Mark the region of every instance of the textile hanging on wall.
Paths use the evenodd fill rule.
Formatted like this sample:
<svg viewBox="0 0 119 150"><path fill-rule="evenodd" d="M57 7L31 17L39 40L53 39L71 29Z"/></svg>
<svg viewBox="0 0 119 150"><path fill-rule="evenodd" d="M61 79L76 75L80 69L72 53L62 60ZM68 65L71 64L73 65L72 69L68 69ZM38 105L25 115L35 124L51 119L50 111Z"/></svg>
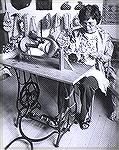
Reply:
<svg viewBox="0 0 119 150"><path fill-rule="evenodd" d="M73 27L80 26L81 26L78 15L78 13L73 17L72 21Z"/></svg>
<svg viewBox="0 0 119 150"><path fill-rule="evenodd" d="M31 0L11 0L11 3L14 8L18 10L25 8L29 6L31 2Z"/></svg>
<svg viewBox="0 0 119 150"><path fill-rule="evenodd" d="M62 19L60 15L56 13L52 18L52 22L51 20L52 24L51 22L51 27L49 35L52 39L56 40L59 35L61 31L62 26L61 22L61 18Z"/></svg>
<svg viewBox="0 0 119 150"><path fill-rule="evenodd" d="M68 2L63 3L61 7L59 8L62 10L70 10L71 8L71 7L68 3L70 2L66 1Z"/></svg>
<svg viewBox="0 0 119 150"><path fill-rule="evenodd" d="M35 21L35 17L33 15L30 19L29 28L29 32L34 31L32 32L37 33L37 30Z"/></svg>
<svg viewBox="0 0 119 150"><path fill-rule="evenodd" d="M63 19L64 29L69 29L70 28L71 20L71 14L69 13L64 13L63 15Z"/></svg>
<svg viewBox="0 0 119 150"><path fill-rule="evenodd" d="M36 10L52 10L52 0L36 0Z"/></svg>
<svg viewBox="0 0 119 150"><path fill-rule="evenodd" d="M11 39L18 38L19 34L17 21L19 17L19 14L16 13L12 15L13 19L13 24L12 35Z"/></svg>
<svg viewBox="0 0 119 150"><path fill-rule="evenodd" d="M17 20L17 27L19 34L19 35L23 35L26 36L28 32L28 27L27 14L25 14L21 16L20 14Z"/></svg>
<svg viewBox="0 0 119 150"><path fill-rule="evenodd" d="M10 12L8 12L6 11L4 15L3 25L3 29L8 32L12 30L12 22L10 18Z"/></svg>
<svg viewBox="0 0 119 150"><path fill-rule="evenodd" d="M81 10L83 7L84 6L82 2L80 1L78 1L78 3L75 7L74 9L77 10Z"/></svg>
<svg viewBox="0 0 119 150"><path fill-rule="evenodd" d="M51 16L49 12L42 20L42 29L50 29L51 25Z"/></svg>
<svg viewBox="0 0 119 150"><path fill-rule="evenodd" d="M114 25L119 24L119 1L117 0L104 0L103 4L102 19L102 24L109 24L112 25L110 24Z"/></svg>

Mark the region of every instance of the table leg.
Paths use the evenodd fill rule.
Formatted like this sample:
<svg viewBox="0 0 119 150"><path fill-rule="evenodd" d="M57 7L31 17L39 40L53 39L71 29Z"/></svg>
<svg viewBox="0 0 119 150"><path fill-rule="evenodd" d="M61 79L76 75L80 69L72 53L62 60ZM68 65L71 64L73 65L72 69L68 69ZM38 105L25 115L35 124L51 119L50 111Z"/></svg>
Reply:
<svg viewBox="0 0 119 150"><path fill-rule="evenodd" d="M72 95L70 95L69 97L70 92L67 93L66 84L60 82L58 88L58 109L59 115L57 120L59 121L57 121L58 125L58 136L56 142L55 147L59 147L59 143L63 135L68 131L70 131L70 127L72 126L75 121L75 115L77 111L77 105L75 96L75 92L74 88L75 89L73 86L73 104L71 106L70 103L71 97ZM65 104L66 99L64 98L67 96L69 96L68 102L69 100L68 104L67 101ZM73 110L75 111L72 111L72 109L73 107L74 108Z"/></svg>
<svg viewBox="0 0 119 150"><path fill-rule="evenodd" d="M32 78L31 73L28 79L26 74L27 73L23 71L23 73L21 77L21 73L19 70L15 70L18 82L18 92L16 106L18 111L18 115L15 125L20 128L19 129L21 135L22 136L15 139L7 145L5 149L7 149L11 144L17 140L22 139L28 141L31 147L31 150L33 150L33 142L39 142L44 140L50 137L54 134L58 134L58 136L56 140L55 147L59 147L59 143L63 135L68 131L70 131L70 128L73 124L75 120L75 115L77 111L77 104L75 98L75 90L73 90L73 104L70 104L71 97L69 95L69 99L67 101L65 98L67 92L66 85L63 83L59 83L58 90L58 115L54 118L51 117L44 114L39 116L35 114L33 114L33 110L36 108L41 109L41 106L38 100L40 91L39 89L38 82L33 81L33 76ZM50 127L54 129L51 133L44 137L43 138L33 139L26 136L22 129L22 120L25 116L26 119L29 118L39 122L40 123ZM63 98L61 98L61 96L63 93ZM22 76L22 81L21 79ZM64 105L67 104L66 106Z"/></svg>
<svg viewBox="0 0 119 150"><path fill-rule="evenodd" d="M40 103L38 101L40 90L38 85L36 81L34 81L33 82L33 78L32 76L34 75L29 74L29 75L27 78L28 73L27 75L26 72L23 71L23 72L20 71L15 69L16 74L18 83L18 91L17 96L16 107L18 111L18 115L15 123L16 128L18 126L19 120L21 117L30 115L30 114L36 107L40 109L41 107ZM34 74L35 80L37 79L36 78Z"/></svg>

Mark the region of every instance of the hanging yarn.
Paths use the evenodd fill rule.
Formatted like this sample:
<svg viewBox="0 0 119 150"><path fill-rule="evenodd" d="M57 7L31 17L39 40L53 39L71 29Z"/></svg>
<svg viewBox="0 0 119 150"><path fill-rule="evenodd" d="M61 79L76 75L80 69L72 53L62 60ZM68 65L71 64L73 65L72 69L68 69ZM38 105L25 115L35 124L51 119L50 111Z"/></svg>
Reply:
<svg viewBox="0 0 119 150"><path fill-rule="evenodd" d="M10 32L12 29L12 22L10 16L10 12L7 11L6 0L5 2L5 12L3 20L3 29L8 32Z"/></svg>
<svg viewBox="0 0 119 150"><path fill-rule="evenodd" d="M16 13L12 15L13 19L13 24L12 35L11 39L14 40L12 39L17 39L19 35L19 33L17 25L17 20L19 16L19 14L16 14Z"/></svg>
<svg viewBox="0 0 119 150"><path fill-rule="evenodd" d="M51 25L51 16L49 12L42 20L42 29L50 29Z"/></svg>
<svg viewBox="0 0 119 150"><path fill-rule="evenodd" d="M10 32L12 29L12 22L10 18L10 13L9 12L5 12L3 23L3 28L5 31Z"/></svg>
<svg viewBox="0 0 119 150"><path fill-rule="evenodd" d="M29 33L32 32L38 33L37 32L37 30L35 21L35 17L33 15L30 19L29 28Z"/></svg>
<svg viewBox="0 0 119 150"><path fill-rule="evenodd" d="M64 15L63 13L63 19L64 29L69 29L70 28L71 20L71 15L69 13L65 13Z"/></svg>

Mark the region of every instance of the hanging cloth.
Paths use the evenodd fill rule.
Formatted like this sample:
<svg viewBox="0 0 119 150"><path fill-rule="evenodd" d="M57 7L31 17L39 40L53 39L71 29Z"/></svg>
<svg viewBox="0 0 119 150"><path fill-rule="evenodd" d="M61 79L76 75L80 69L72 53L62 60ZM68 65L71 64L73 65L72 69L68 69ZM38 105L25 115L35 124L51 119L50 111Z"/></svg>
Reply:
<svg viewBox="0 0 119 150"><path fill-rule="evenodd" d="M56 28L60 26L61 24L61 17L56 13L52 18L52 28Z"/></svg>
<svg viewBox="0 0 119 150"><path fill-rule="evenodd" d="M49 12L42 20L42 29L50 29L51 25L51 16Z"/></svg>
<svg viewBox="0 0 119 150"><path fill-rule="evenodd" d="M78 13L73 17L72 21L73 27L77 27L77 26L81 27L80 21L79 20Z"/></svg>
<svg viewBox="0 0 119 150"><path fill-rule="evenodd" d="M10 32L12 29L12 21L11 21L9 12L5 12L3 23L3 29L8 32Z"/></svg>
<svg viewBox="0 0 119 150"><path fill-rule="evenodd" d="M61 31L61 17L56 13L52 18L52 23L50 31L49 36L55 40L56 40L59 35Z"/></svg>
<svg viewBox="0 0 119 150"><path fill-rule="evenodd" d="M20 18L23 20L24 26L24 35L26 36L28 33L28 27L27 14L25 14Z"/></svg>
<svg viewBox="0 0 119 150"><path fill-rule="evenodd" d="M35 17L33 15L31 19L30 17L29 29L29 33L32 32L36 33L37 35L37 30L35 21Z"/></svg>
<svg viewBox="0 0 119 150"><path fill-rule="evenodd" d="M12 35L11 39L16 38L14 37L18 38L19 34L17 25L17 21L19 17L19 15L15 13L15 14L12 15L13 19L13 24Z"/></svg>
<svg viewBox="0 0 119 150"><path fill-rule="evenodd" d="M69 13L65 13L64 15L63 13L63 23L64 29L69 29L70 28L71 20L71 15Z"/></svg>
<svg viewBox="0 0 119 150"><path fill-rule="evenodd" d="M42 21L41 19L38 23L37 28L37 33L38 37L42 37Z"/></svg>
<svg viewBox="0 0 119 150"><path fill-rule="evenodd" d="M12 22L10 16L10 12L7 11L6 0L5 2L5 12L3 20L3 29L8 32L10 32L12 29Z"/></svg>

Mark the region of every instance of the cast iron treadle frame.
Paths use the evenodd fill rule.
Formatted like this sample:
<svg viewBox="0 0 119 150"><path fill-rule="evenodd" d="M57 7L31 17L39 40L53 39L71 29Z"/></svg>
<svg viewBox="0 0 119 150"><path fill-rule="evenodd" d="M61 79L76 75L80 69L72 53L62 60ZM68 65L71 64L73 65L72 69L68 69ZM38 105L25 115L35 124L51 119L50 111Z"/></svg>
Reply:
<svg viewBox="0 0 119 150"><path fill-rule="evenodd" d="M30 145L31 146L31 150L33 150L33 142L39 142L44 140L57 133L58 135L56 141L57 142L53 145L56 147L59 147L59 143L63 135L68 131L70 131L70 127L72 126L75 121L75 115L77 111L77 105L75 97L75 89L73 92L73 98L74 102L71 106L67 106L67 107L64 112L63 109L64 111L63 105L60 105L63 107L58 108L58 115L55 117L54 118L50 116L44 115L46 114L38 115L34 114L33 109L34 111L37 107L39 111L41 110L41 106L38 100L40 92L37 76L33 74L28 73L27 73L24 71L13 69L15 70L18 83L18 93L17 98L16 107L18 111L18 115L15 124L16 127L19 127L19 129L21 136L16 138L8 144L5 148L6 149L8 149L11 145L13 143L18 140L22 139L27 141ZM29 118L39 122L40 123L50 127L55 130L46 136L42 138L37 139L33 139L26 136L22 129L22 119L25 118L25 119ZM74 111L72 111L72 108L74 108ZM63 101L61 102L60 100L60 103L63 103ZM28 75L28 74L29 74L29 78ZM35 78L35 82L34 80Z"/></svg>

